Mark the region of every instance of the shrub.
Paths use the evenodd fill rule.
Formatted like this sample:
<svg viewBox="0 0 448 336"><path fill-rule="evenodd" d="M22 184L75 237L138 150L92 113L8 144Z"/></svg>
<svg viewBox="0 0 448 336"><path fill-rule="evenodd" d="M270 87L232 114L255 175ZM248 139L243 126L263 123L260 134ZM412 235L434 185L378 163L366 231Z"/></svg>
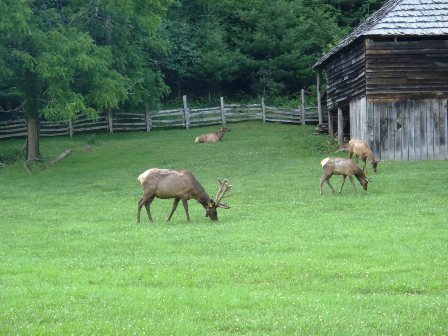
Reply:
<svg viewBox="0 0 448 336"><path fill-rule="evenodd" d="M9 148L4 150L0 152L0 163L5 164L10 164L20 160L24 158L25 156L26 151L26 147L22 147L24 148Z"/></svg>

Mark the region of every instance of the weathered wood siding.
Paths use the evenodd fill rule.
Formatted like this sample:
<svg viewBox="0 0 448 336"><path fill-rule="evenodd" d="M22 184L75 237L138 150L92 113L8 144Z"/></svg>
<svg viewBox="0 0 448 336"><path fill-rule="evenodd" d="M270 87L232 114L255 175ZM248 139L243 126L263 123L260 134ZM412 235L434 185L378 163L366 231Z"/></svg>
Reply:
<svg viewBox="0 0 448 336"><path fill-rule="evenodd" d="M330 62L326 68L327 80L327 108L330 110L335 108L338 103L348 104L349 101L355 98L360 97L365 95L365 45L363 40L361 43L356 44L350 49L340 55Z"/></svg>
<svg viewBox="0 0 448 336"><path fill-rule="evenodd" d="M367 100L365 96L364 97L353 99L355 100L350 101L349 109L350 117L350 137L353 139L360 139L365 140L367 132Z"/></svg>
<svg viewBox="0 0 448 336"><path fill-rule="evenodd" d="M370 40L366 40L366 93L369 97L384 98L413 98L417 97L426 98L433 98L448 97L448 40L434 40L377 42Z"/></svg>
<svg viewBox="0 0 448 336"><path fill-rule="evenodd" d="M352 138L359 138L368 142L376 156L382 160L413 160L444 159L448 158L448 108L447 99L408 99L400 100L372 99L364 100L366 104L362 103L364 98L351 104L353 114L359 114L354 120L355 124L351 126L352 132ZM364 116L365 110L363 106L366 106L366 112Z"/></svg>

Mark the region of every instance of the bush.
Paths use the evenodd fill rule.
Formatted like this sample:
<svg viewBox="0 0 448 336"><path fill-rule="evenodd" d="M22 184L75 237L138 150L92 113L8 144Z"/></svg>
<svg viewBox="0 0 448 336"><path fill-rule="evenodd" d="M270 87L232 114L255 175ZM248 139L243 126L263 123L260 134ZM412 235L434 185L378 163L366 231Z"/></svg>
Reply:
<svg viewBox="0 0 448 336"><path fill-rule="evenodd" d="M20 160L24 158L25 156L26 151L26 147L22 147L24 148L12 148L6 149L1 152L0 153L0 163L5 164L10 164Z"/></svg>
<svg viewBox="0 0 448 336"><path fill-rule="evenodd" d="M95 133L93 133L87 136L87 143L90 145L95 145L96 143L96 137Z"/></svg>

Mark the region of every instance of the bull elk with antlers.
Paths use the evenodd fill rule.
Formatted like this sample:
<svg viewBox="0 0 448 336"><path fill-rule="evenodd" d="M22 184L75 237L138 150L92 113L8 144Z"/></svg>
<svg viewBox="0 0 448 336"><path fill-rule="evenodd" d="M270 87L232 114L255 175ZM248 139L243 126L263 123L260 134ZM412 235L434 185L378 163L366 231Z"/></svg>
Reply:
<svg viewBox="0 0 448 336"><path fill-rule="evenodd" d="M140 217L141 209L144 205L146 209L149 221L153 222L150 210L150 206L155 197L163 199L174 198L174 202L170 213L168 217L169 222L181 199L186 213L187 221L190 221L187 201L192 198L197 200L203 206L206 211L206 217L208 217L213 221L218 221L217 208L230 209L228 205L221 202L223 198L231 196L228 192L231 191L232 187L227 180L218 179L219 188L214 201L212 200L190 170L174 170L153 168L146 171L139 176L138 179L144 190L144 195L138 203L137 219L137 223L140 223Z"/></svg>

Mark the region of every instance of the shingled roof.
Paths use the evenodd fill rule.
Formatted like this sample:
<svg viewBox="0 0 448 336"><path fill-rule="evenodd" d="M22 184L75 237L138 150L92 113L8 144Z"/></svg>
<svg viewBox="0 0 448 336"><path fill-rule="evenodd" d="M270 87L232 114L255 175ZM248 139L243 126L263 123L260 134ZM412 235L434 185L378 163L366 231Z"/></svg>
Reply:
<svg viewBox="0 0 448 336"><path fill-rule="evenodd" d="M389 0L376 12L362 23L349 35L328 53L321 58L312 68L319 68L333 56L356 40L362 36L389 36L393 37L406 36L448 36L448 0Z"/></svg>

